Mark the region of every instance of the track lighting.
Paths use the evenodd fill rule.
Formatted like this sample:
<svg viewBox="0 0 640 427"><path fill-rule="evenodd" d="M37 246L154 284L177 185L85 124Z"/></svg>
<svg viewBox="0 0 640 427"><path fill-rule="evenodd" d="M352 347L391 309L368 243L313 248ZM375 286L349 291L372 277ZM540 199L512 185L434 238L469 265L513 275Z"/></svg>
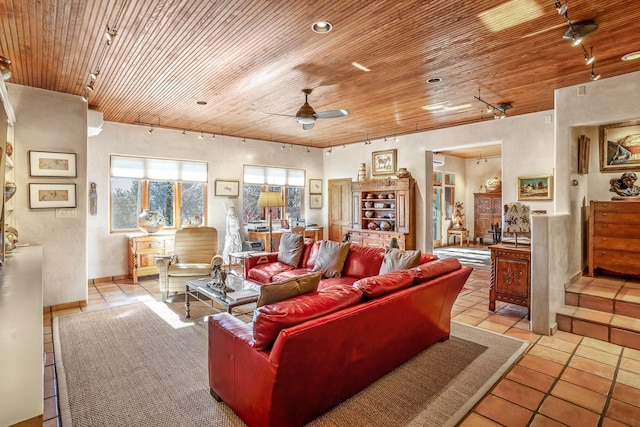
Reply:
<svg viewBox="0 0 640 427"><path fill-rule="evenodd" d="M282 150L284 150L286 146L284 143L283 143L281 147Z"/></svg>
<svg viewBox="0 0 640 427"><path fill-rule="evenodd" d="M568 8L568 0L563 4L561 4L560 1L556 1L554 6L557 11L558 14L562 16L566 15Z"/></svg>
<svg viewBox="0 0 640 427"><path fill-rule="evenodd" d="M293 144L290 144L290 147L288 148L293 149Z"/></svg>
<svg viewBox="0 0 640 427"><path fill-rule="evenodd" d="M183 129L182 134L184 136L186 136L186 129Z"/></svg>
<svg viewBox="0 0 640 427"><path fill-rule="evenodd" d="M89 91L93 91L94 89L94 83L92 82L85 86L85 88Z"/></svg>
<svg viewBox="0 0 640 427"><path fill-rule="evenodd" d="M308 154L309 152L310 154L310 148L307 146L306 150Z"/></svg>
<svg viewBox="0 0 640 427"><path fill-rule="evenodd" d="M154 129L152 126L148 131L149 134L153 134L151 133L155 130Z"/></svg>
<svg viewBox="0 0 640 427"><path fill-rule="evenodd" d="M202 131L201 130L199 137L199 139L203 139L204 137L204 135Z"/></svg>
<svg viewBox="0 0 640 427"><path fill-rule="evenodd" d="M332 154L332 148L331 145L326 153L327 157L328 156Z"/></svg>
<svg viewBox="0 0 640 427"><path fill-rule="evenodd" d="M594 32L598 29L598 25L592 20L585 20L574 23L570 19L568 15L568 0L565 0L564 5L559 0L555 0L555 7L559 15L563 16L569 25L569 26L563 36L563 39L571 41L572 46L577 47L579 44L582 48L584 61L587 66L591 66L590 78L594 81L600 78L600 75L596 75L594 71L595 58L593 55L593 47L591 47L591 54L588 53L583 43L586 36Z"/></svg>
<svg viewBox="0 0 640 427"><path fill-rule="evenodd" d="M394 142L397 142L395 143L399 142L399 137L398 139L397 135L394 135Z"/></svg>
<svg viewBox="0 0 640 427"><path fill-rule="evenodd" d="M246 142L246 138L243 138L242 141L243 144L247 143Z"/></svg>
<svg viewBox="0 0 640 427"><path fill-rule="evenodd" d="M215 140L216 139L216 135L214 134L212 134L212 139Z"/></svg>
<svg viewBox="0 0 640 427"><path fill-rule="evenodd" d="M344 145L343 143L343 149L346 149L347 148L345 143Z"/></svg>
<svg viewBox="0 0 640 427"><path fill-rule="evenodd" d="M499 103L497 106L495 106L482 99L480 96L480 89L478 92L478 96L473 96L478 100L486 105L487 109L486 110L487 114L493 113L493 119L502 119L506 117L506 111L512 108L512 103L508 102Z"/></svg>

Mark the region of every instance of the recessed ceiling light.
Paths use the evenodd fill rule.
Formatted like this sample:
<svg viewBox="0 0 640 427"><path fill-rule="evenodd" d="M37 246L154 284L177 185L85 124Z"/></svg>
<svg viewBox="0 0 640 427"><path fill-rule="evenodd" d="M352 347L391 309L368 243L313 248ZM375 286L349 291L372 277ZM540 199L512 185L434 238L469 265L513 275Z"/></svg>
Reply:
<svg viewBox="0 0 640 427"><path fill-rule="evenodd" d="M433 77L435 78L430 78L425 81L429 84L437 84L442 82L443 80L442 78L438 77Z"/></svg>
<svg viewBox="0 0 640 427"><path fill-rule="evenodd" d="M623 61L629 61L634 60L640 58L640 51L636 51L624 55L622 58Z"/></svg>
<svg viewBox="0 0 640 427"><path fill-rule="evenodd" d="M330 32L332 29L332 24L327 21L317 21L311 25L312 31L316 33L322 34Z"/></svg>
<svg viewBox="0 0 640 427"><path fill-rule="evenodd" d="M207 105L207 101L197 101L196 103L199 105Z"/></svg>

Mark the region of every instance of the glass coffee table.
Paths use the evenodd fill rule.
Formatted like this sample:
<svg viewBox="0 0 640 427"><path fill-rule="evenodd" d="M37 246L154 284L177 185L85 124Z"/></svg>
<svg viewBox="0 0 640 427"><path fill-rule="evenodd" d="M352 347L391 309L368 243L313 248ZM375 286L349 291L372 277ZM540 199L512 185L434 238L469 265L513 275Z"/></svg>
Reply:
<svg viewBox="0 0 640 427"><path fill-rule="evenodd" d="M260 294L258 285L241 277L232 274L228 274L225 283L228 292L221 292L207 284L212 280L209 277L185 282L185 304L186 318L190 318L190 298L200 301L215 309L214 302L226 308L228 313L232 313L234 307L240 306L256 302Z"/></svg>

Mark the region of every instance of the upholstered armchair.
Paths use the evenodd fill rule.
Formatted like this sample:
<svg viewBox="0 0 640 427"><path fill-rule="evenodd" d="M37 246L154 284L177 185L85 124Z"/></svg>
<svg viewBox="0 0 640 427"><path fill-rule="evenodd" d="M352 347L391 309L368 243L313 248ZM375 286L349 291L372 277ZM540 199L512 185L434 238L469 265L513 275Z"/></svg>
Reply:
<svg viewBox="0 0 640 427"><path fill-rule="evenodd" d="M155 264L159 269L160 288L165 301L170 292L185 292L185 281L208 277L211 273L211 263L218 250L218 234L216 229L212 227L199 227L195 228L184 228L177 231L175 235L174 248L174 256L156 256Z"/></svg>

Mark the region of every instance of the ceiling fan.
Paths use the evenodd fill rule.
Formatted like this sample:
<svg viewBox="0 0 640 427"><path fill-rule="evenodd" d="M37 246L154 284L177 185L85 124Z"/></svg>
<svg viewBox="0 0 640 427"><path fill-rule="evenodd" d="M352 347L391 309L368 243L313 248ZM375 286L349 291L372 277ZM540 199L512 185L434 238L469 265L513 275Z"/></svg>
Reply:
<svg viewBox="0 0 640 427"><path fill-rule="evenodd" d="M298 111L295 116L286 115L284 116L295 117L297 122L302 125L304 130L309 130L314 127L316 119L335 118L346 116L350 113L348 109L331 110L322 112L317 112L308 104L308 97L311 93L313 89L303 89L302 91L305 95L305 102Z"/></svg>

